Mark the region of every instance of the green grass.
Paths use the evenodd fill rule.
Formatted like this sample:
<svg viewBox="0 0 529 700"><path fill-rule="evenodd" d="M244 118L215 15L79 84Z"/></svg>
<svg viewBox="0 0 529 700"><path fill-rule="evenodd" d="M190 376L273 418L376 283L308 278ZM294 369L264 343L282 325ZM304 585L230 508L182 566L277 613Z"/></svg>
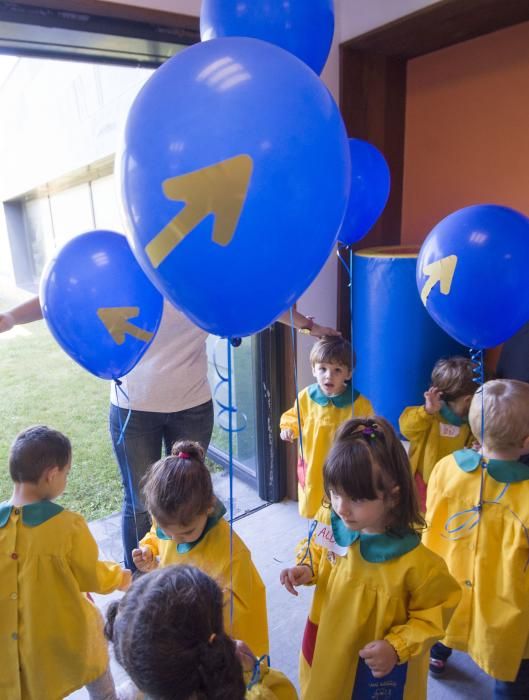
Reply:
<svg viewBox="0 0 529 700"><path fill-rule="evenodd" d="M30 425L41 423L58 429L69 437L73 446L73 463L66 491L60 500L61 504L81 513L89 520L103 517L120 509L122 492L118 469L114 460L108 428L109 383L94 377L71 360L56 343L48 331L44 321L20 326L29 335L0 334L0 426L0 501L11 496L11 483L8 471L8 453L10 444L18 432ZM8 308L15 300L3 293L0 297L0 309Z"/></svg>

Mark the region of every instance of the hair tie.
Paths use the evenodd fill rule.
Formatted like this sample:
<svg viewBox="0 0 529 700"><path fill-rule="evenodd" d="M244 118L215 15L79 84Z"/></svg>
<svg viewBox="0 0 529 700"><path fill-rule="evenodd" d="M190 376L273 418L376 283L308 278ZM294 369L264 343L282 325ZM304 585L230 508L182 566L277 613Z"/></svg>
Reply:
<svg viewBox="0 0 529 700"><path fill-rule="evenodd" d="M178 452L176 456L181 459L191 459L191 455L189 453L185 452Z"/></svg>
<svg viewBox="0 0 529 700"><path fill-rule="evenodd" d="M208 645L212 645L216 638L216 633L213 633L209 636L208 641Z"/></svg>
<svg viewBox="0 0 529 700"><path fill-rule="evenodd" d="M378 436L374 427L366 427L361 431L363 436L370 437L368 438L374 439Z"/></svg>

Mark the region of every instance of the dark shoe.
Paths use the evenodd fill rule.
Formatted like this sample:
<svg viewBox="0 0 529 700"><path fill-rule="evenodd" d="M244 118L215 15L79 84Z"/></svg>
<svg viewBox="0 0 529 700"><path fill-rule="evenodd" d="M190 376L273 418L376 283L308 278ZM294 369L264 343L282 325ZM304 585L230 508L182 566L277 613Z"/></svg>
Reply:
<svg viewBox="0 0 529 700"><path fill-rule="evenodd" d="M430 673L436 676L440 676L444 674L447 666L447 662L442 660L433 658L431 656L429 666Z"/></svg>

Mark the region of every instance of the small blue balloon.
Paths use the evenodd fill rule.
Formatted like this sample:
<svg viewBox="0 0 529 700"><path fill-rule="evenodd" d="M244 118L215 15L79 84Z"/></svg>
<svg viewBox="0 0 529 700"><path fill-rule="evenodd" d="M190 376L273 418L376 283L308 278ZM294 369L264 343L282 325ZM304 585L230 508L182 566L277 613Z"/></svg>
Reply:
<svg viewBox="0 0 529 700"><path fill-rule="evenodd" d="M315 73L289 53L269 43L250 38L224 38L197 44L169 59L145 84L129 111L122 149L115 160L133 251L145 272L166 297L202 329L219 336L242 337L262 330L288 309L311 283L331 253L343 219L350 188L350 161L348 141L340 112L328 90Z"/></svg>
<svg viewBox="0 0 529 700"><path fill-rule="evenodd" d="M47 264L40 282L40 300L44 317L51 332L59 344L72 359L96 376L105 379L115 379L125 375L134 367L147 349L157 330L162 316L163 298L147 278L136 261L125 236L109 231L99 230L82 234L68 241Z"/></svg>
<svg viewBox="0 0 529 700"><path fill-rule="evenodd" d="M379 150L367 142L358 139L350 138L349 142L351 158L351 189L348 206L339 236L340 242L347 246L358 241L365 236L377 221L382 213L389 197L390 187L390 172L386 160Z"/></svg>
<svg viewBox="0 0 529 700"><path fill-rule="evenodd" d="M433 319L451 336L464 345L479 349L489 348L500 344L513 335L529 318L529 288L527 282L527 261L529 257L529 218L512 209L495 205L477 205L464 208L451 214L436 225L424 242L417 261L417 284L422 300Z"/></svg>
<svg viewBox="0 0 529 700"><path fill-rule="evenodd" d="M264 40L277 45L295 55L307 64L319 75L327 60L331 46L334 32L334 7L333 0L258 0L203 0L201 9L200 20L201 39L205 41L221 37L250 37Z"/></svg>

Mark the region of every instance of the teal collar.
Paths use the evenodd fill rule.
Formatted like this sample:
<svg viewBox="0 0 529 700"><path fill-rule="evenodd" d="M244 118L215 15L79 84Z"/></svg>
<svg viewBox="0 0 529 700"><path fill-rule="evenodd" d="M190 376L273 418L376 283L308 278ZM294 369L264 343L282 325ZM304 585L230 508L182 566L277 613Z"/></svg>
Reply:
<svg viewBox="0 0 529 700"><path fill-rule="evenodd" d="M35 527L42 524L64 510L62 506L47 500L40 501L22 506L18 509L22 511L22 521L24 525L31 527ZM0 503L0 528L4 527L7 523L10 517L12 510L16 507L7 502Z"/></svg>
<svg viewBox="0 0 529 700"><path fill-rule="evenodd" d="M484 459L483 463L491 477L497 481L503 483L514 483L529 480L529 466L518 461L491 459L488 460ZM468 473L476 470L481 463L482 459L481 455L473 449L466 448L453 453L454 458L459 468Z"/></svg>
<svg viewBox="0 0 529 700"><path fill-rule="evenodd" d="M308 393L311 400L324 407L331 403L338 408L343 408L351 406L352 402L356 400L360 394L357 390L352 391L351 385L348 383L344 392L339 395L331 397L327 396L321 389L317 383L308 386Z"/></svg>
<svg viewBox="0 0 529 700"><path fill-rule="evenodd" d="M337 544L343 547L347 547L359 540L360 552L365 560L372 563L380 563L397 558L415 549L420 543L420 536L411 530L407 530L400 534L367 534L348 529L336 513L331 509L331 522L334 538Z"/></svg>
<svg viewBox="0 0 529 700"><path fill-rule="evenodd" d="M446 403L443 403L439 413L444 420L448 423L455 426L461 426L467 424L468 422L467 420L462 418L452 411Z"/></svg>
<svg viewBox="0 0 529 700"><path fill-rule="evenodd" d="M181 543L176 545L176 549L179 554L183 554L187 553L200 543L209 531L222 519L226 512L225 506L217 499L216 500L213 513L208 517L204 530L198 539L192 542L186 543ZM162 540L170 540L171 538L165 534L161 528L157 526L156 531L157 537Z"/></svg>

